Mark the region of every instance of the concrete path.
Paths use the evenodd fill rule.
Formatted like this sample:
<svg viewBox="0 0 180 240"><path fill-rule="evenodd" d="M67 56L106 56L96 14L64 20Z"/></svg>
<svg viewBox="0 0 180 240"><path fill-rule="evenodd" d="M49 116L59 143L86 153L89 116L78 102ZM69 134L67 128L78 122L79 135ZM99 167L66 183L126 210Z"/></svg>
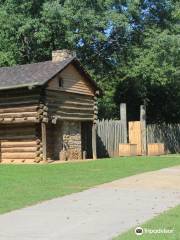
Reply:
<svg viewBox="0 0 180 240"><path fill-rule="evenodd" d="M0 240L110 240L115 236L129 229L138 225L164 211L179 204L180 204L180 167L172 167L174 168L163 169L158 171L145 173L104 184L82 192L59 198L44 202L34 206L11 212L0 216Z"/></svg>

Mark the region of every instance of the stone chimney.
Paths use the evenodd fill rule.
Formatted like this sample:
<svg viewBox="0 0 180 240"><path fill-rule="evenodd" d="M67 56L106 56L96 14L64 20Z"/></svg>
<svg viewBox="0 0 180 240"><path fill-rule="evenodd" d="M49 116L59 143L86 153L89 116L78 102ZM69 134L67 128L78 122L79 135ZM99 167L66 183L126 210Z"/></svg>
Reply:
<svg viewBox="0 0 180 240"><path fill-rule="evenodd" d="M62 50L57 50L52 52L52 62L60 62L67 59L72 57L75 56L75 53L70 51L71 50L67 50L66 49Z"/></svg>

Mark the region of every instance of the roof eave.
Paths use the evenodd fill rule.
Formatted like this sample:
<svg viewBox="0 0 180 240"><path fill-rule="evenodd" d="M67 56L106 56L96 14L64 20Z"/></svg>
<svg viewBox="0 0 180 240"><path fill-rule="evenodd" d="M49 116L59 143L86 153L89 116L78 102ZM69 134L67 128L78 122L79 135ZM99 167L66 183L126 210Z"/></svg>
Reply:
<svg viewBox="0 0 180 240"><path fill-rule="evenodd" d="M28 88L30 90L35 87L42 86L41 84L37 83L33 83L31 84L22 84L14 86L1 87L0 90L0 91L3 90L12 90L10 89L14 90L12 89Z"/></svg>

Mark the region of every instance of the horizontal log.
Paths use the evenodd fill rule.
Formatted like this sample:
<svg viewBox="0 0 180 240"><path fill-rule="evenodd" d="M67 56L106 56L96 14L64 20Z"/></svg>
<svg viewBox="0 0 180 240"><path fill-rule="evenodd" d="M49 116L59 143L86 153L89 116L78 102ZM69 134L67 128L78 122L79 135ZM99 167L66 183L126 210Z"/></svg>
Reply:
<svg viewBox="0 0 180 240"><path fill-rule="evenodd" d="M61 100L57 98L49 98L51 99L47 99L47 105L50 106L51 104L62 105L62 106L66 105L68 106L75 105L79 106L77 105L84 106L94 106L94 101L91 101L87 102L82 99L81 101L77 101L72 99L73 100L69 100L67 99Z"/></svg>
<svg viewBox="0 0 180 240"><path fill-rule="evenodd" d="M60 102L49 102L48 104L49 108L49 112L53 107L55 108L59 108L61 106L68 107L87 108L85 107L89 108L93 108L94 106L94 104L92 103L84 103L83 101L81 102L77 102L67 101L63 103L62 102L58 103Z"/></svg>
<svg viewBox="0 0 180 240"><path fill-rule="evenodd" d="M36 112L23 112L19 113L15 112L13 113L0 113L0 118L21 118L30 117L34 117L36 118L40 115Z"/></svg>
<svg viewBox="0 0 180 240"><path fill-rule="evenodd" d="M40 93L41 91L41 87L37 87L32 89L25 88L21 89L23 88L9 89L3 90L3 95L7 96L10 95L15 96L20 94L22 95L31 94Z"/></svg>
<svg viewBox="0 0 180 240"><path fill-rule="evenodd" d="M16 125L14 124L15 125L9 124L11 125L1 126L0 124L0 132L9 131L18 131L22 132L21 131L23 132L27 130L28 131L34 131L36 130L36 126L38 125L31 124L23 125L24 126L17 124Z"/></svg>
<svg viewBox="0 0 180 240"><path fill-rule="evenodd" d="M74 94L61 92L62 93L50 92L45 92L47 93L43 96L46 98L57 98L63 100L70 100L81 101L83 99L88 102L88 101L92 101L93 100L94 102L94 98L93 96L83 95L79 95L75 93Z"/></svg>
<svg viewBox="0 0 180 240"><path fill-rule="evenodd" d="M90 99L94 97L90 95L90 96L88 95L71 92L67 92L63 91L60 89L46 89L45 92L45 96L49 95L50 96L58 96L66 98L70 97L72 100L72 98L83 99L81 98Z"/></svg>
<svg viewBox="0 0 180 240"><path fill-rule="evenodd" d="M25 138L28 140L35 140L38 138L34 135L29 135L21 136L15 135L17 136L0 136L0 141L3 140L23 140Z"/></svg>
<svg viewBox="0 0 180 240"><path fill-rule="evenodd" d="M36 123L40 122L40 119L35 117L26 117L22 118L0 118L0 124L4 124L15 123L26 123L24 122L29 123Z"/></svg>
<svg viewBox="0 0 180 240"><path fill-rule="evenodd" d="M94 113L93 115L93 111L92 113L88 113L74 112L76 113L62 111L58 111L55 113L59 116L70 116L74 117L72 116L83 117L93 117Z"/></svg>
<svg viewBox="0 0 180 240"><path fill-rule="evenodd" d="M0 102L3 102L4 99L4 102L19 101L20 101L20 102L25 100L26 98L26 100L39 99L40 97L40 95L38 94L31 94L21 95L23 94L15 95L7 95L7 96L3 94L1 94L0 97Z"/></svg>
<svg viewBox="0 0 180 240"><path fill-rule="evenodd" d="M93 109L93 108L89 106L90 107L85 107L81 106L83 107L73 106L75 105L71 106L61 105L63 106L59 106L59 109L74 110L80 111L78 110L83 111L92 111Z"/></svg>
<svg viewBox="0 0 180 240"><path fill-rule="evenodd" d="M58 116L58 119L61 120L67 120L80 121L93 121L93 118L81 117L72 117Z"/></svg>
<svg viewBox="0 0 180 240"><path fill-rule="evenodd" d="M20 152L18 153L25 152L38 152L40 155L42 152L40 149L40 147L7 147L9 148L5 147L1 147L0 152L3 153L16 153Z"/></svg>
<svg viewBox="0 0 180 240"><path fill-rule="evenodd" d="M2 134L4 133L0 133L0 139L5 139L3 140L10 139L8 140L13 139L11 140L16 139L14 140L19 139L17 140L22 139L28 138L29 140L29 136L33 136L34 140L36 137L37 139L36 134L32 134L31 132L27 132L19 134L18 132L9 133L5 132L7 133Z"/></svg>
<svg viewBox="0 0 180 240"><path fill-rule="evenodd" d="M70 88L72 89L67 88L65 89L59 90L63 93L76 94L84 96L90 96L88 97L94 96L94 94L90 92L86 92L86 93L83 91L79 91L79 89L75 89L77 90ZM57 89L55 88L48 88L48 90L49 90L53 91Z"/></svg>
<svg viewBox="0 0 180 240"><path fill-rule="evenodd" d="M78 105L83 103L85 104L89 104L93 105L96 103L92 100L94 99L87 101L83 99L80 100L76 99L62 99L54 97L55 98L48 98L46 99L47 103L48 106L50 102L51 103L57 103L63 105L68 104L72 104L70 103L76 104Z"/></svg>
<svg viewBox="0 0 180 240"><path fill-rule="evenodd" d="M22 163L27 164L34 164L38 163L42 161L40 158L39 160L33 159L3 159L1 163L4 164L24 164Z"/></svg>
<svg viewBox="0 0 180 240"><path fill-rule="evenodd" d="M78 110L69 110L69 111L66 109L58 109L54 110L56 109L51 109L50 113L49 111L49 116L59 115L63 114L75 116L76 115L85 115L92 116L94 115L94 111L92 110L88 111L90 110L84 111L86 110L80 111L82 110L76 111Z"/></svg>
<svg viewBox="0 0 180 240"><path fill-rule="evenodd" d="M40 144L41 142L39 139L31 141L32 140L22 139L24 140L12 141L4 140L0 140L1 142L1 147L8 147L6 146L10 147L8 146L13 147L20 147L18 146L25 147L34 147Z"/></svg>
<svg viewBox="0 0 180 240"><path fill-rule="evenodd" d="M84 96L86 96L93 97L94 95L94 93L90 91L85 87L81 86L83 85L78 84L74 84L74 85L71 85L73 86L65 89L64 88L65 92L70 93L78 93ZM73 82L71 83L73 84Z"/></svg>
<svg viewBox="0 0 180 240"><path fill-rule="evenodd" d="M6 108L0 108L0 113L13 113L28 112L36 112L39 108L39 106L37 105L33 106L25 106L27 107L22 106L18 107Z"/></svg>
<svg viewBox="0 0 180 240"><path fill-rule="evenodd" d="M9 129L13 129L17 128L18 130L18 128L23 129L21 128L30 129L30 127L31 127L37 130L39 125L40 124L38 124L34 122L24 122L24 124L22 125L18 123L17 124L15 123L12 124L12 122L8 124L8 123L5 125L2 124L2 122L0 122L0 130Z"/></svg>
<svg viewBox="0 0 180 240"><path fill-rule="evenodd" d="M9 108L13 106L19 106L32 105L39 104L40 100L39 102L39 99L32 100L28 100L24 99L24 101L20 102L12 102L14 101L8 102L0 102L0 108L5 107L9 107Z"/></svg>
<svg viewBox="0 0 180 240"><path fill-rule="evenodd" d="M90 96L94 96L94 94L91 90L87 89L87 87L82 85L82 83L77 83L79 82L75 83L72 79L72 82L69 78L68 81L71 85L72 86L68 86L70 87L64 89L64 91L70 93L68 92L73 93L82 93L83 95ZM65 81L67 80L65 79L64 79Z"/></svg>
<svg viewBox="0 0 180 240"><path fill-rule="evenodd" d="M35 154L37 153L28 152L30 153L25 152L27 153L1 153L1 159L35 159L37 155Z"/></svg>

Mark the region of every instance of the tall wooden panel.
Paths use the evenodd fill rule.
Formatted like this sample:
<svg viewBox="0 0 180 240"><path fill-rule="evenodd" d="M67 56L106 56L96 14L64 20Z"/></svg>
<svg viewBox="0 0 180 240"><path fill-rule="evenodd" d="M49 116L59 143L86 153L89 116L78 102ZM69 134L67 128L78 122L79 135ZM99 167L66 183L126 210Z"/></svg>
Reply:
<svg viewBox="0 0 180 240"><path fill-rule="evenodd" d="M129 122L129 143L132 144L136 144L137 146L137 155L141 155L142 153L142 141L141 137L142 139L141 130L141 125L140 121L132 121L134 122Z"/></svg>

